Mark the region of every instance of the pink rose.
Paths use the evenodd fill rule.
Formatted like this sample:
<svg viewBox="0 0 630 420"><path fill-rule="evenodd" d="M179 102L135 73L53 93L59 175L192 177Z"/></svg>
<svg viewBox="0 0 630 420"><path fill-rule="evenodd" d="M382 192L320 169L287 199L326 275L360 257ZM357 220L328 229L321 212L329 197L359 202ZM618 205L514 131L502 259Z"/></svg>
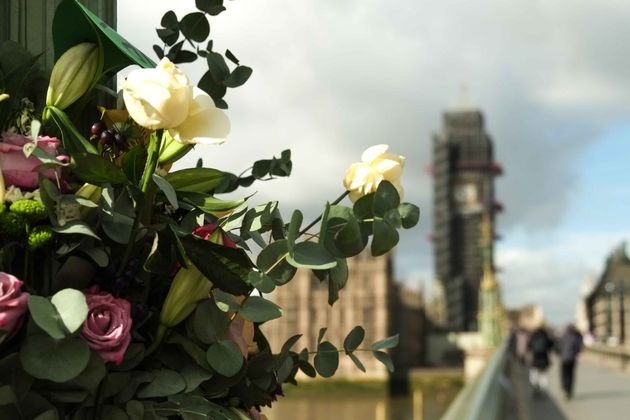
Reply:
<svg viewBox="0 0 630 420"><path fill-rule="evenodd" d="M29 294L21 291L21 287L23 282L12 275L0 271L0 330L6 331L9 337L13 335L20 327L23 315L27 312L28 304Z"/></svg>
<svg viewBox="0 0 630 420"><path fill-rule="evenodd" d="M0 165L6 186L14 185L18 187L34 189L38 187L38 172L42 162L34 156L26 157L23 152L23 146L32 141L31 137L17 134L3 133L0 145ZM46 153L52 157L57 156L57 151L60 141L56 138L41 136L37 142L38 146L43 149ZM55 169L49 169L44 172L45 176L51 179L55 179ZM64 156L59 156L58 159L62 161L68 158Z"/></svg>
<svg viewBox="0 0 630 420"><path fill-rule="evenodd" d="M131 305L126 299L116 298L105 292L99 292L96 286L86 292L86 300L89 310L87 318L83 326L82 335L90 348L98 353L103 360L117 364L122 363L126 351L131 341L131 336L130 332L132 324L131 311Z"/></svg>
<svg viewBox="0 0 630 420"><path fill-rule="evenodd" d="M256 408L252 407L250 411L250 416L255 420L267 420L267 417L258 410Z"/></svg>
<svg viewBox="0 0 630 420"><path fill-rule="evenodd" d="M216 224L209 224L196 228L193 232L193 234L203 239L212 241L214 243L232 248L236 248L237 246L235 242ZM219 229L221 236L213 235L217 229Z"/></svg>

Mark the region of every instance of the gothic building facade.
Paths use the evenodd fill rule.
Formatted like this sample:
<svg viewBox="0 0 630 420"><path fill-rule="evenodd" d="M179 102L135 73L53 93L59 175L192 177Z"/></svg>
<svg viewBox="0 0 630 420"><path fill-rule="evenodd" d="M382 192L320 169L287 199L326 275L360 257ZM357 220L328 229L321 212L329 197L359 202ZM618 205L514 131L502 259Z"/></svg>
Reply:
<svg viewBox="0 0 630 420"><path fill-rule="evenodd" d="M494 161L493 142L485 130L483 114L477 110L459 110L446 112L443 116L443 128L433 136L433 157L432 174L434 178L434 198L433 215L434 231L432 237L434 244L434 267L436 279L441 283L444 294L445 316L443 328L453 331L473 331L478 329L479 289L483 273L483 256L480 244L482 218L484 214L490 215L490 225L493 239L495 215L503 207L495 199L494 178L502 173L502 168ZM493 247L489 246L489 259L493 263Z"/></svg>

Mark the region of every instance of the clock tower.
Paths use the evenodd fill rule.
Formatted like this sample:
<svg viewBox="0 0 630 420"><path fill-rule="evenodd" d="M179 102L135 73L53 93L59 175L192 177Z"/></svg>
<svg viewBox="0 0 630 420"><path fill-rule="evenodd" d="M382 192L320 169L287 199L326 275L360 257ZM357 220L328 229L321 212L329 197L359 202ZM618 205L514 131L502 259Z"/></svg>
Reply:
<svg viewBox="0 0 630 420"><path fill-rule="evenodd" d="M502 172L501 168L494 160L492 140L485 130L483 114L478 110L465 109L446 112L443 117L443 128L433 136L433 162L432 171L434 182L433 234L435 274L445 293L446 328L455 331L477 331L479 286L483 276L484 257L479 247L482 218L484 214L488 215L490 228L494 232L495 213L503 208L495 199L494 178ZM493 247L490 243L487 259L493 263Z"/></svg>

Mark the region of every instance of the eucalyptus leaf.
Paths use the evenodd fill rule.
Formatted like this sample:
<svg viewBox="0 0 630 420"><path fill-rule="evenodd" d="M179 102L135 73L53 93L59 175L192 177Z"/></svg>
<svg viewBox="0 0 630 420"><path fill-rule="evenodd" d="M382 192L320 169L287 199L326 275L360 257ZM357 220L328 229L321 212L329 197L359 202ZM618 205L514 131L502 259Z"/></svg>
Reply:
<svg viewBox="0 0 630 420"><path fill-rule="evenodd" d="M398 346L399 342L399 334L395 334L397 335L394 335L378 341L372 344L371 349L374 350L378 350L394 348L394 347Z"/></svg>
<svg viewBox="0 0 630 420"><path fill-rule="evenodd" d="M229 315L224 311L219 309L217 305L211 299L206 299L199 304L194 312L193 323L195 335L199 341L206 344L210 344L219 341L222 337L228 326L229 320Z"/></svg>
<svg viewBox="0 0 630 420"><path fill-rule="evenodd" d="M283 313L282 309L274 303L259 296L251 296L243 302L239 311L239 315L243 318L250 321L258 323L264 322L281 317Z"/></svg>
<svg viewBox="0 0 630 420"><path fill-rule="evenodd" d="M375 216L383 217L387 212L389 210L397 208L400 203L400 197L395 187L388 181L385 180L380 183L374 196L373 207L373 212Z"/></svg>
<svg viewBox="0 0 630 420"><path fill-rule="evenodd" d="M100 240L100 237L85 223L81 221L71 221L62 226L53 227L52 230L57 233L62 234L75 234L89 236L94 238Z"/></svg>
<svg viewBox="0 0 630 420"><path fill-rule="evenodd" d="M49 300L41 296L31 295L28 301L29 312L35 323L50 336L55 339L61 339L67 336L61 321L60 317L55 308Z"/></svg>
<svg viewBox="0 0 630 420"><path fill-rule="evenodd" d="M85 295L81 292L74 289L68 288L58 292L51 298L51 302L56 309L63 323L71 335L78 330L83 324L87 317L88 311Z"/></svg>
<svg viewBox="0 0 630 420"><path fill-rule="evenodd" d="M325 378L333 376L337 369L339 364L339 354L337 348L333 344L328 341L326 341L319 344L317 350L314 360L314 364L315 368L320 375Z"/></svg>
<svg viewBox="0 0 630 420"><path fill-rule="evenodd" d="M331 268L336 266L337 264L336 258L325 248L319 244L307 241L295 244L293 251L287 258L287 262L292 265L299 268L319 269L322 270Z"/></svg>
<svg viewBox="0 0 630 420"><path fill-rule="evenodd" d="M344 349L347 354L354 352L362 342L365 336L365 332L364 328L360 326L356 326L349 333L344 340Z"/></svg>
<svg viewBox="0 0 630 420"><path fill-rule="evenodd" d="M293 278L296 272L297 268L293 266L286 261L289 252L288 249L288 242L285 238L271 243L260 252L257 258L257 265L260 271L265 273L270 278L278 285L285 284Z"/></svg>
<svg viewBox="0 0 630 420"><path fill-rule="evenodd" d="M418 223L420 216L420 211L418 207L410 203L401 203L398 207L398 212L399 212L403 228L408 229L414 227Z"/></svg>
<svg viewBox="0 0 630 420"><path fill-rule="evenodd" d="M90 357L90 351L86 343L82 340L78 338L69 338L61 340L56 340L50 337L43 335L32 335L27 337L20 351L20 360L26 372L34 377L60 383L68 381L78 376L85 368L88 364Z"/></svg>
<svg viewBox="0 0 630 420"><path fill-rule="evenodd" d="M263 272L251 271L248 276L248 282L262 293L271 293L275 288L275 284L273 280L267 275Z"/></svg>
<svg viewBox="0 0 630 420"><path fill-rule="evenodd" d="M138 398L152 398L169 396L183 391L186 387L186 383L182 375L175 371L167 369L163 369L154 371L155 378L148 384L143 387L138 393Z"/></svg>
<svg viewBox="0 0 630 420"><path fill-rule="evenodd" d="M211 345L208 349L206 354L208 363L209 363L213 370L224 376L229 377L236 375L240 370L243 364L243 357L237 344L229 340L223 340Z"/></svg>
<svg viewBox="0 0 630 420"><path fill-rule="evenodd" d="M385 365L389 371L389 372L393 373L395 369L393 362L389 354L386 353L382 351L373 351L373 356L379 361Z"/></svg>
<svg viewBox="0 0 630 420"><path fill-rule="evenodd" d="M399 241L399 235L395 228L386 221L382 219L375 219L373 223L373 237L371 247L371 252L373 256L380 256L390 251Z"/></svg>

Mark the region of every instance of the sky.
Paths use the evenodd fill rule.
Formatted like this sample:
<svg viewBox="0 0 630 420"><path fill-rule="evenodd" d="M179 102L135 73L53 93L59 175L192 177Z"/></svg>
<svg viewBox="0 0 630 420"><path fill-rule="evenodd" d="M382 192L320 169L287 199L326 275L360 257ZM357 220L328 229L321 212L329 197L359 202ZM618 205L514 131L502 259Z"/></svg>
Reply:
<svg viewBox="0 0 630 420"><path fill-rule="evenodd" d="M440 129L442 113L462 103L461 90L465 85L467 101L482 110L505 175L497 180L497 197L506 206L497 223L502 239L495 244L496 262L506 304L511 307L539 302L551 323L571 321L582 282L589 275L600 275L607 254L630 235L627 218L630 193L626 186L630 177L626 161L630 153L630 55L625 53L623 40L630 39L630 2L619 0L532 0L524 2L445 0L237 0L225 2L228 10L210 21L216 51L228 49L255 71L247 84L226 94L233 131L225 145L199 148L180 165L191 165L202 155L205 164L238 173L255 161L291 149L295 168L290 178L255 185L254 205L278 198L287 218L293 208L301 208L309 218L318 214L326 200L334 200L342 191L342 178L347 167L370 145L388 143L392 151L407 157L403 182L406 192L405 200L418 204L422 213L419 227L403 232L395 255L397 278L430 294L433 277L431 244L426 240L432 230L432 180L425 170L431 159L431 135ZM173 9L180 18L195 8L193 0L118 1L118 31L151 57L151 46L159 41L153 30L166 10ZM204 71L201 64L183 68L196 81Z"/></svg>

